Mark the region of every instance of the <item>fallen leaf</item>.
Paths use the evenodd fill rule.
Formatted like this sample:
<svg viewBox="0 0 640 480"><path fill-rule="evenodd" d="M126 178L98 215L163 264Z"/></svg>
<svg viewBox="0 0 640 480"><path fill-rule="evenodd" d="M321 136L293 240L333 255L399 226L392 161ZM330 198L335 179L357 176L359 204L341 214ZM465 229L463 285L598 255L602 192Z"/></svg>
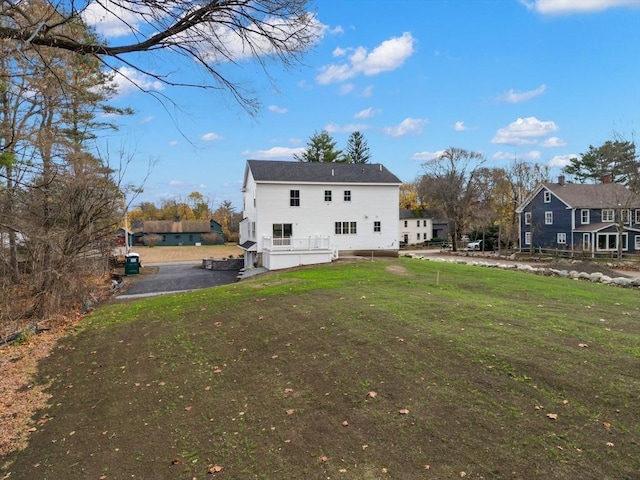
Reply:
<svg viewBox="0 0 640 480"><path fill-rule="evenodd" d="M296 411L293 409L288 409L287 411L286 409L286 413L287 415L291 415Z"/></svg>
<svg viewBox="0 0 640 480"><path fill-rule="evenodd" d="M343 469L339 469L339 473L347 473L347 469L341 468Z"/></svg>
<svg viewBox="0 0 640 480"><path fill-rule="evenodd" d="M213 373L218 374L222 373L222 369L219 368L215 368L213 372Z"/></svg>
<svg viewBox="0 0 640 480"><path fill-rule="evenodd" d="M378 394L374 391L370 391L367 393L367 397L371 398L375 398L377 395Z"/></svg>
<svg viewBox="0 0 640 480"><path fill-rule="evenodd" d="M558 417L558 415L554 413L549 413L546 415L549 419L556 420Z"/></svg>
<svg viewBox="0 0 640 480"><path fill-rule="evenodd" d="M222 471L223 467L218 465L210 465L208 471L208 473L213 474Z"/></svg>
<svg viewBox="0 0 640 480"><path fill-rule="evenodd" d="M466 477L467 473L463 471L462 472L461 470L460 475L461 478Z"/></svg>
<svg viewBox="0 0 640 480"><path fill-rule="evenodd" d="M588 348L588 344L584 343L580 343L577 345L581 348Z"/></svg>
<svg viewBox="0 0 640 480"><path fill-rule="evenodd" d="M614 443L610 442L608 442L607 441L606 446L610 447L614 447Z"/></svg>
<svg viewBox="0 0 640 480"><path fill-rule="evenodd" d="M279 355L275 354L271 356L272 359L276 359L279 357L277 356Z"/></svg>
<svg viewBox="0 0 640 480"><path fill-rule="evenodd" d="M611 424L608 422L603 422L603 424L604 428L608 430L609 428L610 430Z"/></svg>
<svg viewBox="0 0 640 480"><path fill-rule="evenodd" d="M349 424L347 420L346 420L342 422L342 426L347 427Z"/></svg>
<svg viewBox="0 0 640 480"><path fill-rule="evenodd" d="M175 458L171 461L172 466L173 465L175 465L180 463L180 459L177 457Z"/></svg>
<svg viewBox="0 0 640 480"><path fill-rule="evenodd" d="M293 392L294 390L291 388L285 388L284 391L285 394L288 394Z"/></svg>
<svg viewBox="0 0 640 480"><path fill-rule="evenodd" d="M211 386L206 386L204 390L207 391L211 390Z"/></svg>
<svg viewBox="0 0 640 480"><path fill-rule="evenodd" d="M406 409L403 409L399 410L399 413L405 415L409 414L409 410L405 408Z"/></svg>
<svg viewBox="0 0 640 480"><path fill-rule="evenodd" d="M192 408L192 406L187 406L186 408L185 406L185 411L190 411Z"/></svg>
<svg viewBox="0 0 640 480"><path fill-rule="evenodd" d="M317 459L321 462L327 462L329 460L327 456L323 455L324 456L321 456Z"/></svg>
<svg viewBox="0 0 640 480"><path fill-rule="evenodd" d="M258 318L258 320L263 320L264 318L261 314Z"/></svg>

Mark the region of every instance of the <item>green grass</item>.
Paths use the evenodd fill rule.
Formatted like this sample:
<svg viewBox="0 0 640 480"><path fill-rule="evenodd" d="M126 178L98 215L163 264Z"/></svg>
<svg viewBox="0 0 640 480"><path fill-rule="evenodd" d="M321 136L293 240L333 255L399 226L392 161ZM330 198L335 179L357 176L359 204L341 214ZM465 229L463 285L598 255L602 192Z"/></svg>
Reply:
<svg viewBox="0 0 640 480"><path fill-rule="evenodd" d="M33 434L29 448L6 459L9 478L109 478L358 479L435 479L458 478L487 479L632 479L640 469L640 303L638 291L510 271L401 258L326 265L275 273L214 289L104 306L86 318L78 332L67 338L41 368L39 382L51 382L52 406L39 414L55 417ZM218 474L206 473L213 464L224 467Z"/></svg>

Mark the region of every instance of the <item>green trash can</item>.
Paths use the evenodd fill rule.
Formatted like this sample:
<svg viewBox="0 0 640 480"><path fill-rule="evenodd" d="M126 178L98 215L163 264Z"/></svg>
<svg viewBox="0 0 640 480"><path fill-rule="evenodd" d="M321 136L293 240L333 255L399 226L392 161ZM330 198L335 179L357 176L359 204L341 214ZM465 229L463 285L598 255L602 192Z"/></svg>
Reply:
<svg viewBox="0 0 640 480"><path fill-rule="evenodd" d="M125 275L138 274L140 273L140 259L138 253L130 253L125 256L125 267L124 271Z"/></svg>

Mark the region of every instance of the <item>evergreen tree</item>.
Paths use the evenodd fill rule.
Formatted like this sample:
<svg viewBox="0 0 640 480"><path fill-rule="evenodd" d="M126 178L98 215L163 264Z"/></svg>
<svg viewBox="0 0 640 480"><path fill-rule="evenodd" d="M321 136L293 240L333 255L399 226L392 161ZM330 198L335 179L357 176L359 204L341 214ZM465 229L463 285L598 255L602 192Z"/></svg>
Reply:
<svg viewBox="0 0 640 480"><path fill-rule="evenodd" d="M307 149L300 154L294 154L294 159L303 162L341 162L342 150L336 150L336 143L326 130L319 133L315 132L307 144Z"/></svg>
<svg viewBox="0 0 640 480"><path fill-rule="evenodd" d="M371 157L369 148L366 140L361 132L355 131L348 138L345 158L348 163L367 163Z"/></svg>
<svg viewBox="0 0 640 480"><path fill-rule="evenodd" d="M634 188L638 188L638 181L640 166L636 153L634 142L614 140L616 141L607 141L600 147L589 146L589 150L579 158L572 158L569 165L564 168L564 173L571 176L579 183L595 183L607 180L616 183L620 183Z"/></svg>

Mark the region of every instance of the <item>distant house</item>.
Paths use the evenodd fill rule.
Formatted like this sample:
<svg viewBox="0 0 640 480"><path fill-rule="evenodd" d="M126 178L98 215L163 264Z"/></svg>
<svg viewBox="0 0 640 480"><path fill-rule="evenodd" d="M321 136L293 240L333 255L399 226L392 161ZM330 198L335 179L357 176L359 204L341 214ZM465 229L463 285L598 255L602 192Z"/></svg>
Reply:
<svg viewBox="0 0 640 480"><path fill-rule="evenodd" d="M331 262L333 258L346 255L388 255L397 256L399 247L397 224L400 180L381 164L317 163L247 160L243 188L243 219L240 224L240 247L245 250L245 267L260 265L272 270L302 265Z"/></svg>
<svg viewBox="0 0 640 480"><path fill-rule="evenodd" d="M568 184L561 175L556 183L545 182L540 184L516 211L519 216L519 238L521 250L552 248L582 251L593 254L616 252L621 241L621 250L626 253L640 253L640 196L633 193L622 185L609 182L597 184Z"/></svg>
<svg viewBox="0 0 640 480"><path fill-rule="evenodd" d="M214 220L204 220L182 221L178 218L174 220L150 220L144 221L135 225L133 237L134 245L145 245L145 236L150 235L156 235L161 238L154 245L161 246L175 246L205 244L224 244L225 240L221 225Z"/></svg>
<svg viewBox="0 0 640 480"><path fill-rule="evenodd" d="M433 233L433 221L427 213L423 211L417 211L402 209L399 212L399 234L400 242L404 245L411 245L422 244L426 241L430 240L434 237Z"/></svg>

